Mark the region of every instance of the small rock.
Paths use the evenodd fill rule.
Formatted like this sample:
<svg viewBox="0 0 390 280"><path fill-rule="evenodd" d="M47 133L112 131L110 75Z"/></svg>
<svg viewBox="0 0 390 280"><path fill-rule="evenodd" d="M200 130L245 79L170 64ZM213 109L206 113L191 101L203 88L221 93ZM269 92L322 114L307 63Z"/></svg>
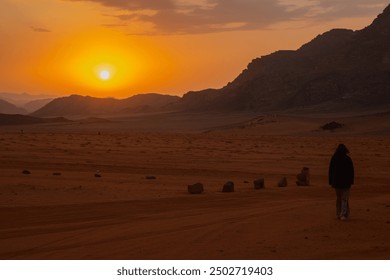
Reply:
<svg viewBox="0 0 390 280"><path fill-rule="evenodd" d="M234 192L234 182L230 181L229 181L228 182L224 184L222 191L223 192Z"/></svg>
<svg viewBox="0 0 390 280"><path fill-rule="evenodd" d="M264 178L259 178L261 179L254 180L254 189L263 189L265 187L264 182Z"/></svg>
<svg viewBox="0 0 390 280"><path fill-rule="evenodd" d="M97 178L101 178L103 176L100 174L95 173L97 174L93 175Z"/></svg>
<svg viewBox="0 0 390 280"><path fill-rule="evenodd" d="M158 178L155 176L146 176L145 179L150 180L155 180Z"/></svg>
<svg viewBox="0 0 390 280"><path fill-rule="evenodd" d="M23 169L22 174L29 175L32 173L28 170L24 170Z"/></svg>
<svg viewBox="0 0 390 280"><path fill-rule="evenodd" d="M199 183L195 183L197 184L189 185L188 186L188 193L193 194L199 194L203 193L204 189L203 184Z"/></svg>
<svg viewBox="0 0 390 280"><path fill-rule="evenodd" d="M296 178L297 178L296 184L298 185L296 186L309 186L310 184L310 169L307 167L303 167L301 171L301 173L297 174Z"/></svg>
<svg viewBox="0 0 390 280"><path fill-rule="evenodd" d="M279 181L278 186L279 187L287 187L287 179L288 178L284 177Z"/></svg>
<svg viewBox="0 0 390 280"><path fill-rule="evenodd" d="M320 127L324 130L328 130L332 131L336 129L338 129L344 127L344 124L338 123L334 121L331 122L326 124Z"/></svg>
<svg viewBox="0 0 390 280"><path fill-rule="evenodd" d="M51 175L56 176L60 176L63 175L59 172L55 172Z"/></svg>

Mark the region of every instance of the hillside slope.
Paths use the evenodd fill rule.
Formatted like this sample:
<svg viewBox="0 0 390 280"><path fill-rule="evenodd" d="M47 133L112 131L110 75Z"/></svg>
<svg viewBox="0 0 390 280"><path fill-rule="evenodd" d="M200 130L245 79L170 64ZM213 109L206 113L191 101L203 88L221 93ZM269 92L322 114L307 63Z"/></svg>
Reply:
<svg viewBox="0 0 390 280"><path fill-rule="evenodd" d="M208 109L228 111L235 110L269 111L292 110L311 108L322 111L352 111L382 109L390 109L390 5L379 15L371 25L360 31L355 31L343 29L335 29L318 36L310 42L295 51L278 51L272 54L253 60L243 72L232 82L220 90L210 90L198 92L190 92L184 96L180 106L188 110L203 110Z"/></svg>

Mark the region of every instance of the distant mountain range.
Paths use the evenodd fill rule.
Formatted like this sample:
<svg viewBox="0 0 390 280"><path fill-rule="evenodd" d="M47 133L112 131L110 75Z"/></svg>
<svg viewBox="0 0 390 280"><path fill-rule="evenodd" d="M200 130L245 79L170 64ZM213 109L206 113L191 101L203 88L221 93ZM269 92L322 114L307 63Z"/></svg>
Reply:
<svg viewBox="0 0 390 280"><path fill-rule="evenodd" d="M26 109L28 112L32 112L47 104L49 102L55 98L54 96L46 95L44 94L34 95L26 93L14 93L0 92L0 99L8 102L16 106L17 107Z"/></svg>
<svg viewBox="0 0 390 280"><path fill-rule="evenodd" d="M390 4L369 26L359 31L343 29L334 29L318 36L295 51L278 51L272 54L254 59L236 79L220 89L210 89L194 92L189 92L182 97L157 94L142 94L120 100L112 98L97 98L86 96L73 95L52 100L46 99L30 104L30 110L35 106L36 111L31 115L38 117L69 116L92 116L123 115L135 113L151 113L171 111L252 111L257 112L288 111L328 112L345 112L390 111ZM13 107L3 101L0 105L0 112L23 113L23 109Z"/></svg>
<svg viewBox="0 0 390 280"><path fill-rule="evenodd" d="M55 116L80 116L125 115L135 113L146 113L163 112L169 110L169 105L179 101L180 97L176 96L156 94L140 94L125 99L105 98L98 98L87 96L73 95L66 97L57 98L32 114L34 116L42 117Z"/></svg>
<svg viewBox="0 0 390 280"><path fill-rule="evenodd" d="M21 108L18 107L13 104L10 103L4 100L0 99L0 113L7 114L26 114L27 112L25 109Z"/></svg>

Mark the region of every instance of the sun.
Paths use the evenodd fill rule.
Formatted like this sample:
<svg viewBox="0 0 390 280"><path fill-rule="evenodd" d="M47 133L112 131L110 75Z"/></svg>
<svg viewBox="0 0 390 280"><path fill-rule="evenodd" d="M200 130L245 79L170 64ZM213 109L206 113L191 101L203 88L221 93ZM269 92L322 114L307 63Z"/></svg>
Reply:
<svg viewBox="0 0 390 280"><path fill-rule="evenodd" d="M109 80L111 78L111 74L110 71L106 70L101 70L99 73L99 78L104 81Z"/></svg>

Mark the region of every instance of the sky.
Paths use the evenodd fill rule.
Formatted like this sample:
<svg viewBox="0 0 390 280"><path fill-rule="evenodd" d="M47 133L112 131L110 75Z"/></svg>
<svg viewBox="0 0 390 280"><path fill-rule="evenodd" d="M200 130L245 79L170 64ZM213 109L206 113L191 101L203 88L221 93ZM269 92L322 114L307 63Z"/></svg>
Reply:
<svg viewBox="0 0 390 280"><path fill-rule="evenodd" d="M280 50L295 50L319 34L334 28L362 29L376 18L390 2L378 0L173 0L0 0L0 92L40 94L63 96L74 94L122 98L142 93L157 93L182 95L189 91L210 88L221 88L241 73L252 59Z"/></svg>

